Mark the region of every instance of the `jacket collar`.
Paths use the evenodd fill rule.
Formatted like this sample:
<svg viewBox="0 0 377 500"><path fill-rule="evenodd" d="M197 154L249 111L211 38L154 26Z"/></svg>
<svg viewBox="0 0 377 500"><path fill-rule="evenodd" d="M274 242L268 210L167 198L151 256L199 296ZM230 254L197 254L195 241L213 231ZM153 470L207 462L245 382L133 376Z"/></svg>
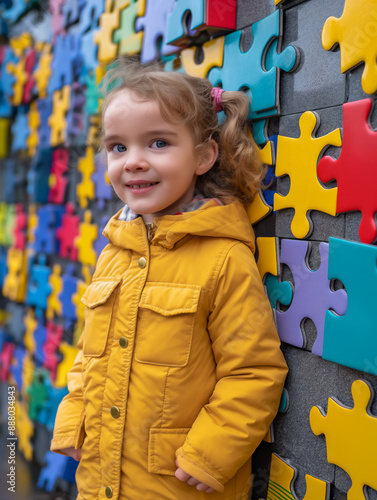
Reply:
<svg viewBox="0 0 377 500"><path fill-rule="evenodd" d="M255 251L255 240L254 233L245 209L239 200L226 205L218 205L216 201L210 200L197 210L175 215L166 215L154 218L154 235L150 244L157 244L167 249L172 249L176 243L187 235L230 238L241 241L250 247L253 252ZM119 247L140 252L146 249L148 244L145 225L141 216L129 221L118 220L122 209L110 219L103 232L104 236L108 238L111 243Z"/></svg>

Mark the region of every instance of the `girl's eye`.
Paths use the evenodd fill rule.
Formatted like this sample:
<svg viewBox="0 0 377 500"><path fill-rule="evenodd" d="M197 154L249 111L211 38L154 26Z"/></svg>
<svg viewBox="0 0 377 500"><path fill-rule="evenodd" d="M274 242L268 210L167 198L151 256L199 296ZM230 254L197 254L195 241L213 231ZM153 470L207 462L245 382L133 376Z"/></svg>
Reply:
<svg viewBox="0 0 377 500"><path fill-rule="evenodd" d="M111 150L117 153L122 153L126 151L126 147L121 144L116 144L111 147Z"/></svg>
<svg viewBox="0 0 377 500"><path fill-rule="evenodd" d="M163 148L167 145L166 141L161 140L157 140L153 142L152 145L155 144L157 149Z"/></svg>

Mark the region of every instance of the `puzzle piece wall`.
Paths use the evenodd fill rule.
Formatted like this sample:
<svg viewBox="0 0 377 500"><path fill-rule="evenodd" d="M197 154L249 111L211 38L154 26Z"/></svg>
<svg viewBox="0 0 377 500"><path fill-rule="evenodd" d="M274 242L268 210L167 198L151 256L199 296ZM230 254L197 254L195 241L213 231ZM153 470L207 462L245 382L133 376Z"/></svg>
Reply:
<svg viewBox="0 0 377 500"><path fill-rule="evenodd" d="M3 386L13 383L17 388L19 451L41 469L38 488L50 490L61 484L67 497L76 498L75 486L67 478L73 466L46 453L56 408L65 393L67 373L74 360L84 318L79 299L91 279L97 257L108 242L101 232L110 216L121 207L109 185L103 160L95 146L100 118L100 97L97 86L109 62L118 55L137 54L143 63L160 60L167 71L178 71L206 78L227 90L244 89L251 98L250 131L258 144L262 161L270 167L265 188L247 210L257 236L257 260L290 370L284 392L290 403L276 418L267 449L274 452L270 469L254 466L253 500L282 498L321 500L347 498L377 500L375 478L369 469L377 466L372 450L376 409L369 411L377 385L377 350L375 338L376 266L376 182L376 61L377 9L375 0L226 0L90 0L49 2L49 12L40 10L39 2L19 0L0 1L1 34L8 33L10 43L0 47L0 307L5 315L0 317L0 373ZM318 405L324 408L328 400L328 410L311 410ZM0 398L0 413L6 412Z"/></svg>

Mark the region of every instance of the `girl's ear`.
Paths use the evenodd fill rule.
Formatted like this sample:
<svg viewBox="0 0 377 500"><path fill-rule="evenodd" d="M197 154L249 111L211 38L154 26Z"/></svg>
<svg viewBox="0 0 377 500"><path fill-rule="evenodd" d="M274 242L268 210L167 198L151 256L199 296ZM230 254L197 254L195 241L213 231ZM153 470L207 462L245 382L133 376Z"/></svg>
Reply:
<svg viewBox="0 0 377 500"><path fill-rule="evenodd" d="M196 175L202 175L211 169L218 157L218 145L215 140L211 139L205 146L205 150L201 152L195 172Z"/></svg>

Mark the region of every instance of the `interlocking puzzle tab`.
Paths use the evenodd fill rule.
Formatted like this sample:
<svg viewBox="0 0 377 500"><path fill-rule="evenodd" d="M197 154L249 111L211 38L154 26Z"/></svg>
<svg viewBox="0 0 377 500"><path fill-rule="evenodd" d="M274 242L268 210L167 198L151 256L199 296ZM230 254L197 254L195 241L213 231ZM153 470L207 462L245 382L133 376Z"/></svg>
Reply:
<svg viewBox="0 0 377 500"><path fill-rule="evenodd" d="M328 275L329 279L340 279L347 291L348 305L346 313L342 316L338 316L329 311L326 313L323 350L322 358L376 375L377 375L377 361L376 328L377 278L377 247L338 239L329 238L329 264Z"/></svg>
<svg viewBox="0 0 377 500"><path fill-rule="evenodd" d="M276 311L278 331L281 340L297 347L306 347L306 341L302 325L304 318L311 318L317 330L317 336L311 352L322 356L324 331L326 314L331 307L337 315L345 314L347 307L347 293L343 290L332 291L328 277L329 244L322 242L318 245L321 259L320 267L315 271L311 270L308 265L309 242L283 239L281 243L281 251L280 262L288 265L293 275L294 283L294 291L292 303L286 312Z"/></svg>
<svg viewBox="0 0 377 500"><path fill-rule="evenodd" d="M322 34L322 44L325 50L332 50L339 43L341 52L341 69L342 73L353 68L365 61L365 65L361 80L363 89L368 94L373 94L377 89L377 36L376 25L377 7L374 0L345 0L344 9L341 18L331 17L327 19L323 27Z"/></svg>
<svg viewBox="0 0 377 500"><path fill-rule="evenodd" d="M267 500L298 500L294 489L294 484L297 474L296 468L292 467L288 461L281 458L277 454L273 453L271 458L270 473L267 496ZM307 487L305 496L303 500L329 500L330 494L330 486L327 482L314 477L310 475L305 475L306 483Z"/></svg>
<svg viewBox="0 0 377 500"><path fill-rule="evenodd" d="M301 115L299 123L300 129L300 138L278 136L276 164L276 176L289 175L290 179L290 192L285 196L274 194L274 210L281 210L285 208L294 208L295 211L291 225L292 234L297 238L303 238L309 236L312 230L312 225L308 215L310 210L317 210L332 215L336 215L336 204L337 188L327 189L320 184L317 175L317 161L322 150L328 145L341 146L341 138L340 129L335 130L328 134L317 138L314 135L319 125L319 117L309 110Z"/></svg>
<svg viewBox="0 0 377 500"><path fill-rule="evenodd" d="M213 68L209 73L208 77L213 86L221 85L224 90L239 90L245 87L251 90L252 103L250 119L259 119L276 115L279 109L279 99L278 86L280 69L289 72L295 69L299 61L298 51L292 46L286 47L281 53L277 53L281 34L281 14L279 10L252 25L253 43L248 51L243 52L241 46L243 31L236 31L225 36L223 68ZM270 66L267 71L265 67L267 56Z"/></svg>
<svg viewBox="0 0 377 500"><path fill-rule="evenodd" d="M119 27L120 19L120 10L116 8L112 11L113 4L113 0L105 0L105 11L101 14L99 22L99 29L94 34L94 42L98 47L97 58L99 62L108 62L116 57L118 48L116 43L113 43L113 34L115 29Z"/></svg>
<svg viewBox="0 0 377 500"><path fill-rule="evenodd" d="M376 158L374 153L377 149L377 131L372 130L368 122L372 104L371 98L343 104L343 143L340 157L336 160L328 156L321 159L318 166L318 176L324 183L336 178L337 182L337 213L359 210L362 212L362 219L359 228L359 238L364 243L373 243L377 237L377 231L375 217L377 210L377 201L375 196L370 195L377 190L377 177Z"/></svg>
<svg viewBox="0 0 377 500"><path fill-rule="evenodd" d="M353 483L347 494L347 500L355 500L366 499L365 486L377 489L377 481L375 457L375 451L377 444L377 417L371 414L369 410L374 394L373 389L369 383L363 380L355 380L352 385L351 390L354 402L354 407L350 408L342 404L335 399L329 398L328 403L327 416L321 407L312 407L310 414L310 425L315 435L325 434L326 440L328 462L340 466L350 477Z"/></svg>
<svg viewBox="0 0 377 500"><path fill-rule="evenodd" d="M236 29L236 12L237 4L236 0L229 0L225 2L221 2L214 0L206 0L206 6L204 0L177 0L172 12L168 15L166 33L166 40L168 44L183 46L190 44L191 38L204 30L213 33L226 30L232 30Z"/></svg>

